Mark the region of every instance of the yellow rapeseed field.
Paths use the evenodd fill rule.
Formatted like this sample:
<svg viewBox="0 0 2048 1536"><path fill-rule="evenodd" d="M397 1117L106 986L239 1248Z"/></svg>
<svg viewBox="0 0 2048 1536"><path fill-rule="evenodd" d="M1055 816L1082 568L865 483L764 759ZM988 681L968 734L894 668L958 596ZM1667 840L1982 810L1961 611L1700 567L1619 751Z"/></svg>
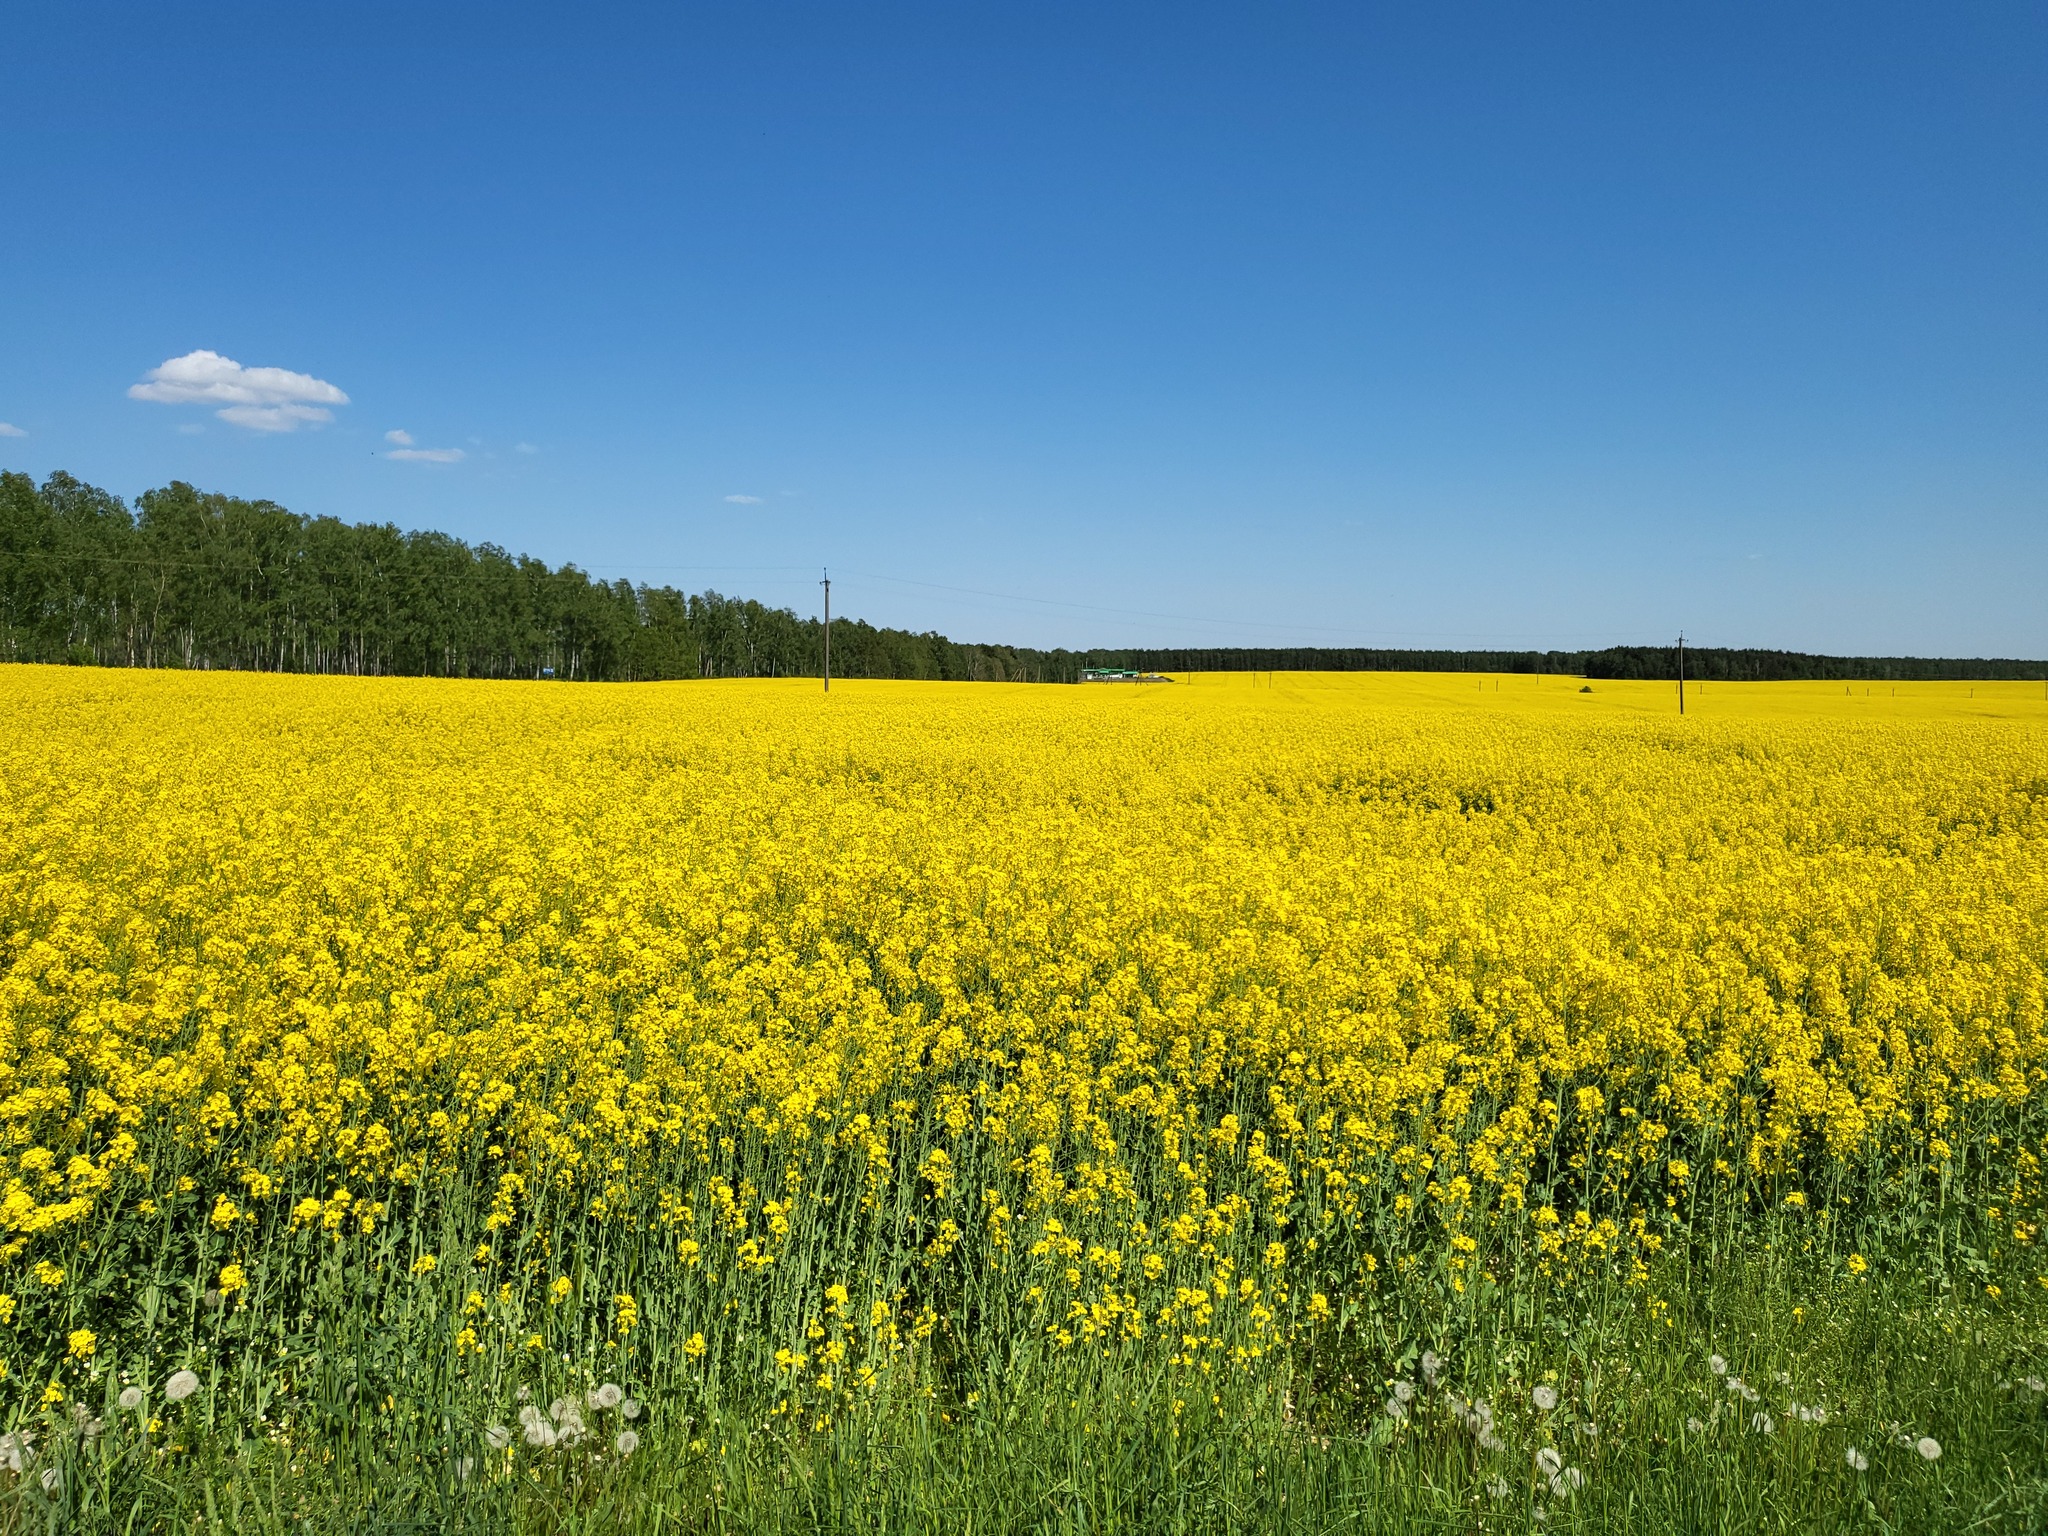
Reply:
<svg viewBox="0 0 2048 1536"><path fill-rule="evenodd" d="M76 1393L102 1369L220 1371L235 1316L301 1316L327 1254L437 1296L418 1337L506 1392L536 1358L608 1350L620 1373L728 1369L772 1380L784 1412L820 1413L928 1347L1128 1350L1182 1371L1247 1370L1289 1340L1354 1324L1403 1284L1468 1298L1513 1273L1646 1284L1660 1248L1705 1223L1771 1219L1828 1264L1863 1263L1855 1230L1897 1202L1967 1186L2013 1245L2032 1243L2048 1054L2048 703L2034 685L1707 685L1679 720L1670 686L1520 677L1199 677L1149 688L764 682L570 686L13 668L0 669L0 1140L7 1367L24 1390ZM191 1295L148 1312L131 1277L171 1266Z"/></svg>

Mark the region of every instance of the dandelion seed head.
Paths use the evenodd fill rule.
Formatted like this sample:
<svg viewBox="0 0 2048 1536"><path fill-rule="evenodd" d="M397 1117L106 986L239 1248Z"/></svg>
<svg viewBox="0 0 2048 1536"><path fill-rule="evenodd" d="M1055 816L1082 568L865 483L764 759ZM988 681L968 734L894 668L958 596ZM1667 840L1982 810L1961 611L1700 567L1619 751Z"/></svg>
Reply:
<svg viewBox="0 0 2048 1536"><path fill-rule="evenodd" d="M608 1410L618 1407L624 1399L624 1393L621 1387L615 1383L607 1382L599 1387L593 1395L594 1405L601 1409Z"/></svg>
<svg viewBox="0 0 2048 1536"><path fill-rule="evenodd" d="M1867 1456L1863 1452L1852 1446L1847 1449L1845 1459L1849 1468L1859 1473L1867 1471L1869 1465Z"/></svg>
<svg viewBox="0 0 2048 1536"><path fill-rule="evenodd" d="M493 1450L503 1450L509 1446L511 1439L511 1431L506 1425L494 1424L485 1428L485 1438L487 1446Z"/></svg>
<svg viewBox="0 0 2048 1536"><path fill-rule="evenodd" d="M1553 1447L1546 1446L1538 1451L1535 1458L1538 1466L1548 1477L1555 1477L1563 1465L1561 1454Z"/></svg>
<svg viewBox="0 0 2048 1536"><path fill-rule="evenodd" d="M188 1369L181 1369L170 1376L165 1384L165 1395L168 1400L175 1402L190 1398L200 1385L200 1380L196 1373Z"/></svg>
<svg viewBox="0 0 2048 1536"><path fill-rule="evenodd" d="M1725 1376L1727 1372L1727 1363L1724 1357L1718 1354L1712 1354L1709 1360L1710 1369L1715 1376Z"/></svg>
<svg viewBox="0 0 2048 1536"><path fill-rule="evenodd" d="M131 1385L123 1389L117 1398L118 1406L124 1410L133 1410L141 1406L144 1395L140 1387Z"/></svg>
<svg viewBox="0 0 2048 1536"><path fill-rule="evenodd" d="M1547 1385L1537 1385L1531 1393L1531 1401L1538 1410L1547 1413L1555 1409L1558 1402L1558 1395L1554 1388Z"/></svg>
<svg viewBox="0 0 2048 1536"><path fill-rule="evenodd" d="M614 1442L614 1447L620 1456L630 1456L639 1446L639 1437L635 1431L629 1429L618 1432Z"/></svg>
<svg viewBox="0 0 2048 1536"><path fill-rule="evenodd" d="M1914 1448L1925 1461L1932 1462L1939 1459L1942 1454L1942 1448L1937 1440L1932 1437L1922 1437L1915 1442Z"/></svg>
<svg viewBox="0 0 2048 1536"><path fill-rule="evenodd" d="M1420 1370L1426 1384L1430 1386L1435 1385L1441 1370L1441 1358L1432 1350L1425 1350L1421 1358Z"/></svg>
<svg viewBox="0 0 2048 1536"><path fill-rule="evenodd" d="M1754 1431L1766 1435L1775 1434L1775 1425L1773 1419L1768 1413L1760 1411L1752 1415L1751 1426Z"/></svg>
<svg viewBox="0 0 2048 1536"><path fill-rule="evenodd" d="M1393 1397L1404 1404L1412 1401L1416 1394L1416 1388L1412 1382L1405 1380L1397 1380L1392 1387L1392 1393Z"/></svg>
<svg viewBox="0 0 2048 1536"><path fill-rule="evenodd" d="M627 1420L637 1420L642 1411L642 1405L639 1400L628 1397L620 1405L620 1413Z"/></svg>

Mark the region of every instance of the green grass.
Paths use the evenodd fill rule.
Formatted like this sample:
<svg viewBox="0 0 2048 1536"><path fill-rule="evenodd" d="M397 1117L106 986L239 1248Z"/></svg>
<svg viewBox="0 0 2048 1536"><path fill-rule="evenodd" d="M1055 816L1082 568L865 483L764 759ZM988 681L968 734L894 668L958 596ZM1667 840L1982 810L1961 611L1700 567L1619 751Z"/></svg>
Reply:
<svg viewBox="0 0 2048 1536"><path fill-rule="evenodd" d="M482 1428L512 1414L473 1374L412 1357L406 1383L381 1381L360 1356L325 1360L327 1401L271 1401L257 1420L229 1376L161 1413L161 1428L105 1407L97 1436L78 1435L65 1408L43 1415L40 1459L11 1483L7 1530L660 1532L1328 1532L1585 1530L1642 1532L2031 1531L2048 1527L2048 1396L2026 1384L2048 1370L2039 1286L1995 1302L1961 1293L1917 1265L1854 1281L1758 1245L1705 1272L1668 1260L1643 1285L1593 1284L1528 1330L1479 1326L1410 1341L1397 1355L1358 1334L1337 1335L1250 1373L1161 1368L1142 1352L1021 1351L997 1371L968 1349L942 1374L932 1353L915 1389L879 1394L824 1425L792 1424L764 1395L648 1397L634 1455L601 1454L623 1419L586 1406L592 1438L573 1448L489 1450ZM1548 1445L1584 1482L1561 1498L1535 1459ZM1500 1447L1483 1448L1460 1404L1488 1401ZM1385 1411L1392 1381L1415 1384L1406 1424ZM555 1385L583 1378L584 1360L549 1355ZM1752 1403L1709 1370L1713 1353L1758 1394ZM1433 1390L1416 1367L1424 1346L1442 1355ZM1549 1413L1530 1400L1539 1383L1560 1395ZM1938 1439L1935 1463L1899 1441ZM1792 1404L1825 1407L1825 1422L1801 1422ZM1864 1474L1846 1465L1850 1446L1869 1457ZM1645 1305L1678 1280L1667 1309Z"/></svg>
<svg viewBox="0 0 2048 1536"><path fill-rule="evenodd" d="M35 1437L19 1475L0 1467L0 1531L283 1532L1378 1532L1382 1531L2025 1532L2048 1529L2048 1392L2048 1309L2022 1120L1956 1139L2000 1154L1929 1166L1901 1156L1698 1186L1592 1179L1569 1155L1569 1121L1528 1210L1664 1211L1660 1240L1546 1254L1542 1223L1517 1208L1482 1213L1425 1199L1427 1173L1395 1171L1346 1211L1300 1195L1278 1210L1241 1147L1202 1136L1209 1211L1239 1210L1209 1238L1163 1240L1183 1197L1170 1186L1093 1207L1070 1191L997 1240L991 1209L1030 1210L1032 1163L966 1134L951 1137L953 1178L935 1184L925 1171L940 1129L906 1113L882 1182L858 1148L740 1141L634 1174L699 1213L669 1222L654 1201L593 1212L588 1184L527 1169L528 1195L505 1207L487 1147L465 1168L294 1221L297 1199L332 1194L332 1172L218 1224L212 1197L235 1173L169 1134L89 1218L43 1240L62 1281L17 1281L6 1429ZM518 1436L522 1390L541 1408L609 1380L642 1402L630 1457L613 1448L622 1413L585 1409L591 1434L575 1446L529 1447ZM1138 1296L1143 1332L1089 1334L1073 1309L1116 1288ZM1170 1260L1157 1274L1121 1274L1103 1251L1144 1227ZM1231 1293L1208 1320L1159 1318L1189 1287L1217 1288L1227 1263ZM719 1219L718 1179L751 1193L744 1226ZM784 1232L768 1223L772 1192L800 1187ZM1055 1209L1077 1247L1044 1248ZM1243 1091L1205 1116L1205 1127L1257 1100ZM181 1368L201 1379L183 1402L165 1392ZM79 1329L96 1335L89 1358L65 1358ZM1466 1410L1482 1400L1493 1414L1483 1441ZM246 1288L219 1293L228 1263L245 1268ZM1723 1148L1680 1148L1705 1169ZM1716 1354L1754 1401L1709 1368ZM1554 1450L1561 1492L1537 1458ZM1932 1463L1906 1443L1939 1441Z"/></svg>

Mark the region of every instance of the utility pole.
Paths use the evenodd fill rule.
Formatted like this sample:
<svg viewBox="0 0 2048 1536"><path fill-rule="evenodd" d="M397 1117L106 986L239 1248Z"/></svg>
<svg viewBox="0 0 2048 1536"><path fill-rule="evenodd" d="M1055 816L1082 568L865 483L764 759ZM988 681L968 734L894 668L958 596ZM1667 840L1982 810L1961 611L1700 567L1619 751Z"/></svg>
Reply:
<svg viewBox="0 0 2048 1536"><path fill-rule="evenodd" d="M830 668L830 590L829 569L825 569L822 584L824 591L823 668L824 676L824 691L829 694L831 673Z"/></svg>
<svg viewBox="0 0 2048 1536"><path fill-rule="evenodd" d="M1678 695L1679 711L1682 717L1685 712L1684 687L1685 678L1684 669L1684 639L1681 631L1678 638Z"/></svg>

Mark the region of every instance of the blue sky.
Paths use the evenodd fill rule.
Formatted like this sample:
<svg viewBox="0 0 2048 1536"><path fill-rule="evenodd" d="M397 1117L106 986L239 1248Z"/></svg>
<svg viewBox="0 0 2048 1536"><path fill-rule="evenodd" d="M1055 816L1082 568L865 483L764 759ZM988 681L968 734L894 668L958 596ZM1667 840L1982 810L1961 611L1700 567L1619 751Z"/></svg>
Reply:
<svg viewBox="0 0 2048 1536"><path fill-rule="evenodd" d="M816 608L816 566L833 567L835 610L969 639L1027 642L1574 646L1665 638L1867 653L2048 654L2048 12L2037 6L1249 6L111 6L30 2L11 9L0 115L0 422L0 466L72 472L127 495L176 478L317 513L442 529L603 572ZM210 374L151 385L152 370L197 351L306 378Z"/></svg>

